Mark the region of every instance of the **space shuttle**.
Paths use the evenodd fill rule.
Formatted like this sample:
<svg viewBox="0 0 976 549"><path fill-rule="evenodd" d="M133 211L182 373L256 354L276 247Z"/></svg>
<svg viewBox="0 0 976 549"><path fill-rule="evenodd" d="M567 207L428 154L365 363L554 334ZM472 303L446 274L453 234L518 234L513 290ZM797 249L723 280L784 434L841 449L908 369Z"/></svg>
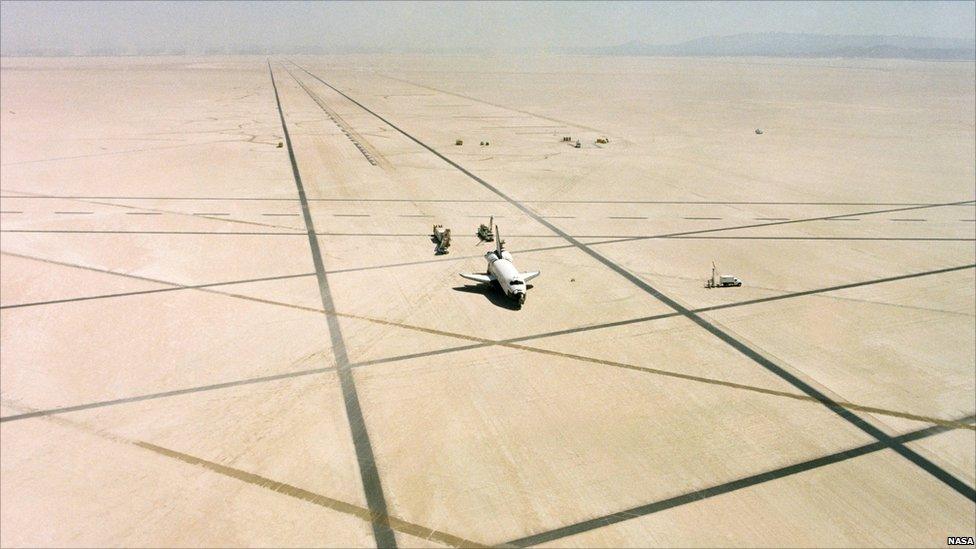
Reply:
<svg viewBox="0 0 976 549"><path fill-rule="evenodd" d="M497 283L506 296L517 301L519 306L525 303L526 295L526 283L539 275L540 271L519 272L513 263L513 257L509 252L504 250L504 243L497 225L495 225L495 240L496 246L495 250L486 253L487 269L485 274L459 273L461 277L477 282L488 284Z"/></svg>

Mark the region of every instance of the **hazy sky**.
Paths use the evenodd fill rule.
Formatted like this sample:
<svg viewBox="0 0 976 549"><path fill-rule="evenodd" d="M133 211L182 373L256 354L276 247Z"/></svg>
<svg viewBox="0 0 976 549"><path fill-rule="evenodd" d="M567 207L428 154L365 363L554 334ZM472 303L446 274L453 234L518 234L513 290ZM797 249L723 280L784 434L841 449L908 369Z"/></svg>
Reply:
<svg viewBox="0 0 976 549"><path fill-rule="evenodd" d="M971 2L650 2L541 2L460 3L408 2L135 2L0 2L0 48L6 52L28 48L55 48L78 51L100 48L130 50L149 47L186 48L190 53L212 48L262 47L272 51L297 47L318 46L330 49L454 49L458 48L529 49L615 45L635 40L653 44L667 44L705 36L755 32L801 32L831 34L875 34L973 38L976 33L976 3Z"/></svg>

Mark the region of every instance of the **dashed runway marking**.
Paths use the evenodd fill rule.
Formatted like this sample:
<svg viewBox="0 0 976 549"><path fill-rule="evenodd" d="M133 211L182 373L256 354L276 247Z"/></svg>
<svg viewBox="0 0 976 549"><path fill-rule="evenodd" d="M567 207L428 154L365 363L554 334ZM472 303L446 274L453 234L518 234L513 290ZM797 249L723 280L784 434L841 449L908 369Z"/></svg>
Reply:
<svg viewBox="0 0 976 549"><path fill-rule="evenodd" d="M655 201L634 199L636 200L524 200L523 203L558 204L629 204L680 205L684 204L703 205L778 205L811 206L945 206L967 207L973 205L972 201L956 203L903 203L881 202L780 202L770 201L764 202L732 201ZM230 196L220 197L168 196L99 196L77 195L0 195L0 199L103 199L126 200L178 200L201 201L277 201L296 202L296 198ZM505 203L506 201L498 199L420 199L398 198L308 198L308 202L400 202L423 203Z"/></svg>

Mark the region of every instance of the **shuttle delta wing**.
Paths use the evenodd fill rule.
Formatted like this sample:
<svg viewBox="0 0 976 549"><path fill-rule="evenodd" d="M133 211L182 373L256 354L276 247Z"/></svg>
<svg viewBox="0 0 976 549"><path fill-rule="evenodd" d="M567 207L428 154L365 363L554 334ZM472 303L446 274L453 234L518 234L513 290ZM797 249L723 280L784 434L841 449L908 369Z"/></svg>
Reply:
<svg viewBox="0 0 976 549"><path fill-rule="evenodd" d="M459 273L461 277L481 283L490 283L496 279L493 275L465 273Z"/></svg>

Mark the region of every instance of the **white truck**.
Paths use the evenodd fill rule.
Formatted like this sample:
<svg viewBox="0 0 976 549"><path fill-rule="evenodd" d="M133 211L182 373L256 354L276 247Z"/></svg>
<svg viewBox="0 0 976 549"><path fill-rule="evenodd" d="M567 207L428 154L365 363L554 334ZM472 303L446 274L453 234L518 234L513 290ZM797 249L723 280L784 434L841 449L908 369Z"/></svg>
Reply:
<svg viewBox="0 0 976 549"><path fill-rule="evenodd" d="M742 285L742 281L735 276L727 275L721 275L718 282L718 286L723 287L729 287L733 286L737 287Z"/></svg>

